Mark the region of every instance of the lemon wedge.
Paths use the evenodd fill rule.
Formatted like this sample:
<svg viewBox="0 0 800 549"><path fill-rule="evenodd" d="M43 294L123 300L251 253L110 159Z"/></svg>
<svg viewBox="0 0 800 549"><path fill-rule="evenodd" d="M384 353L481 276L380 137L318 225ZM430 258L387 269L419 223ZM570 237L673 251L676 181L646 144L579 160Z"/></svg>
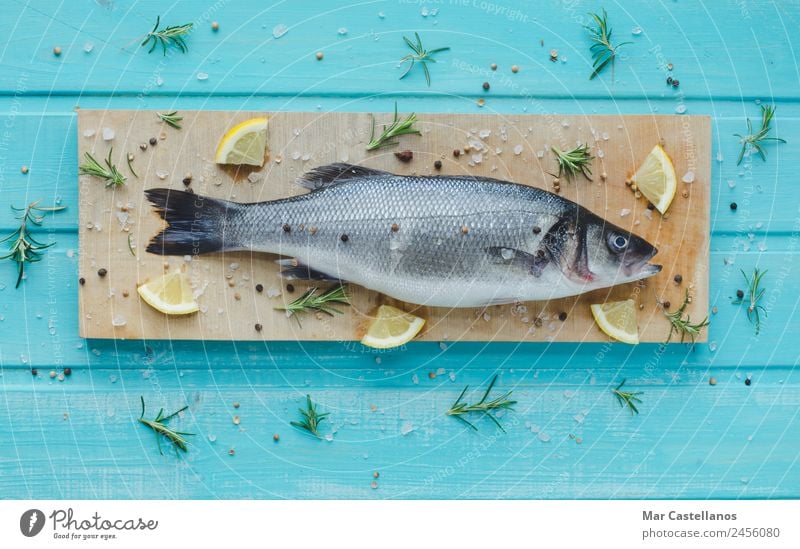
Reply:
<svg viewBox="0 0 800 549"><path fill-rule="evenodd" d="M259 117L247 120L231 128L220 141L217 147L215 159L216 164L229 164L263 166L267 142L267 117Z"/></svg>
<svg viewBox="0 0 800 549"><path fill-rule="evenodd" d="M376 318L370 326L366 334L360 342L368 347L386 349L402 345L412 340L420 331L425 324L425 320L396 308L388 305L381 305L378 309Z"/></svg>
<svg viewBox="0 0 800 549"><path fill-rule="evenodd" d="M630 344L638 344L639 340L636 313L636 305L633 299L628 300L601 304L595 304L591 305L591 311L598 327L607 335L616 340Z"/></svg>
<svg viewBox="0 0 800 549"><path fill-rule="evenodd" d="M181 272L172 272L139 286L137 290L140 296L146 303L162 313L170 315L184 315L197 312L200 308L194 299L187 275Z"/></svg>
<svg viewBox="0 0 800 549"><path fill-rule="evenodd" d="M660 145L656 145L638 168L631 181L636 184L637 188L655 207L663 215L669 207L675 195L677 187L677 181L674 167L670 158Z"/></svg>

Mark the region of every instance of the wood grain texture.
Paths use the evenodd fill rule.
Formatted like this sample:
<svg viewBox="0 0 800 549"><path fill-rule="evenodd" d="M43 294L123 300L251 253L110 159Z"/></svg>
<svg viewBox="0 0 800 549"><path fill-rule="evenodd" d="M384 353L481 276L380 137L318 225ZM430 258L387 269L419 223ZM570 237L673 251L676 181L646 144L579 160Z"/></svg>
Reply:
<svg viewBox="0 0 800 549"><path fill-rule="evenodd" d="M533 8L527 2L502 3L528 16L527 21L445 2L436 17L421 17L419 3L383 1L331 9L331 2L228 2L207 16L220 22L220 34L213 34L203 16L217 1L76 2L11 0L0 17L7 24L0 45L0 230L5 236L15 225L10 205L61 201L68 210L47 220L36 236L55 244L16 291L14 264L0 263L0 498L731 498L800 498L800 378L799 219L796 173L800 172L800 72L797 65L800 11L795 2L654 2L639 0L615 4L586 0ZM712 129L711 218L709 307L714 307L707 344L632 347L614 343L416 343L389 353L366 352L345 342L161 341L86 340L78 336L78 120L74 109L390 112L396 99L404 112L459 114L672 114L682 104L689 114L710 116ZM498 390L514 389L519 411L504 418L507 436L482 423L477 434L442 415L467 383L476 392L499 372ZM179 425L197 434L185 459L159 455L151 432L136 423L140 394L150 410L192 406ZM634 41L622 51L613 81L608 72L589 82L588 39L578 18L606 7L618 39ZM130 47L160 13L168 24L198 21L189 54L163 57ZM768 158L735 165L746 117L759 118L757 100L777 105L774 132L789 143L768 148ZM770 270L765 281L768 315L759 336L733 301L742 273L756 267ZM429 47L452 46L433 70L430 89L418 71L400 82L396 61L406 53L401 37L417 30ZM334 442L315 441L287 426L308 392L332 415ZM645 391L639 417L620 409L608 391L626 377L630 388ZM666 86L662 62L673 62L680 88ZM273 42L270 29L280 21L290 26L289 34ZM553 46L569 59L555 64L547 59ZM72 368L64 383L48 376ZM231 422L235 400L243 423ZM415 428L407 436L399 434L406 420ZM378 489L369 488L376 470L381 473ZM628 36L633 25L644 29L639 37ZM56 44L65 50L59 59L51 54ZM552 437L542 443L534 426ZM210 74L207 81L196 80L198 70ZM480 70L497 62L498 72Z"/></svg>
<svg viewBox="0 0 800 549"><path fill-rule="evenodd" d="M115 145L118 163L123 172L126 153L135 150L137 178L129 175L126 186L109 191L93 176L80 176L80 268L88 283L81 290L81 336L95 338L148 339L358 340L379 304L390 303L427 319L426 328L418 339L436 341L603 341L608 338L594 325L589 304L633 297L639 306L640 340L647 342L664 342L669 326L658 300L680 303L686 290L693 299L686 312L696 319L707 317L710 177L710 127L708 118L662 116L420 115L421 137L405 137L399 147L370 153L365 150L373 115L362 113L269 113L269 161L263 169L238 176L212 163L219 136L232 126L259 113L183 112L182 130L175 130L158 121L155 111L86 111L79 110L78 135L93 134L79 139L79 159L88 151L101 158ZM187 262L181 257L166 258L143 252L147 242L165 226L144 199L143 190L160 186L184 190L183 178L192 176L191 188L200 195L242 202L273 200L305 192L293 182L303 173L317 166L343 161L401 174L432 174L435 159L444 162L440 174L487 176L528 184L552 191L553 173L558 171L549 147L570 148L575 142L590 143L597 158L593 164L594 180L577 179L562 182L563 195L623 228L640 235L660 250L654 262L664 265L662 272L643 285L627 284L566 299L482 308L452 309L414 306L353 286L351 304L341 316L305 319L301 327L277 309L298 297L285 291L274 256L265 254L227 253L196 257ZM695 175L692 184L681 184L666 218L647 209L645 198L637 200L624 182L659 141L672 156L678 178L690 171ZM137 298L135 286L162 274L166 265L188 273L202 309L198 315L170 318L150 309ZM398 162L393 153L406 147L415 152L411 163ZM110 143L102 140L102 128L111 128L118 134ZM157 135L164 138L142 152L138 145ZM127 251L129 235L139 249L135 256ZM374 114L377 124L391 119L391 113ZM682 286L672 282L676 273L684 277ZM104 279L95 275L100 267L109 273ZM254 288L258 282L266 289L260 295ZM562 311L569 315L564 323L557 318ZM452 153L454 148L466 150L457 158ZM283 291L281 296L269 298L269 293Z"/></svg>

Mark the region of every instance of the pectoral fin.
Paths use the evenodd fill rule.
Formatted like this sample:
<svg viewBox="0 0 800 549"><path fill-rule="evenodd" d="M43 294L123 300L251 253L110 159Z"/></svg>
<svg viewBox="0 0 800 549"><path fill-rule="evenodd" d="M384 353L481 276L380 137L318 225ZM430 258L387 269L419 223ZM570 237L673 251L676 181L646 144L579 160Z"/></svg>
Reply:
<svg viewBox="0 0 800 549"><path fill-rule="evenodd" d="M504 264L524 269L535 277L541 276L543 270L549 262L548 256L542 249L533 254L517 249L505 247L490 247L485 250L494 263Z"/></svg>
<svg viewBox="0 0 800 549"><path fill-rule="evenodd" d="M290 280L303 280L314 281L337 282L343 282L338 277L319 271L315 270L310 267L299 262L295 259L283 259L276 262L284 268L280 272L281 277Z"/></svg>

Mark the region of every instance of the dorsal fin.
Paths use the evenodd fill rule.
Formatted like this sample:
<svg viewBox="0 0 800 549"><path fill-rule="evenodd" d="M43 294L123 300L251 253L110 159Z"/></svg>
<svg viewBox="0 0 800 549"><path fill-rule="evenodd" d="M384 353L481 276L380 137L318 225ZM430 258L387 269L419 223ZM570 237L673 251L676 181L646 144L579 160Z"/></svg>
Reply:
<svg viewBox="0 0 800 549"><path fill-rule="evenodd" d="M355 178L371 176L388 176L393 174L382 171L345 163L336 163L318 167L304 174L297 180L297 184L312 191L323 188Z"/></svg>

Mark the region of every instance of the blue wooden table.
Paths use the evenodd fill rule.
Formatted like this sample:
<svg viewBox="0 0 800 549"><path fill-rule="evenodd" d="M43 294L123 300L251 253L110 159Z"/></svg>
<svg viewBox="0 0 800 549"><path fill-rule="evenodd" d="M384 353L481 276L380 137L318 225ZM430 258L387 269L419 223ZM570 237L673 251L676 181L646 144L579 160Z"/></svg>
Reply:
<svg viewBox="0 0 800 549"><path fill-rule="evenodd" d="M800 496L799 237L800 49L800 7L796 2L590 1L537 3L472 0L331 2L322 1L5 0L0 17L0 227L4 236L15 227L10 205L58 201L69 209L47 220L39 237L56 242L17 290L13 263L0 262L0 498L779 498ZM77 139L75 108L388 111L399 100L404 111L477 113L476 98L486 98L482 113L681 113L713 116L712 248L709 344L688 345L554 344L413 344L400 351L375 354L360 346L335 343L186 343L81 340L78 336ZM498 390L513 389L518 410L503 417L506 435L482 419L477 433L443 414L465 386L482 387L498 372ZM609 70L590 82L586 12L607 8L617 41L632 41L620 51L613 82ZM151 414L190 405L176 425L195 433L186 456L159 455L152 432L137 423L143 394ZM778 106L773 129L789 143L768 147L768 159L736 163L739 145L734 133L746 131L746 117L758 119L760 101ZM188 53L149 54L137 44L159 14L167 25L195 22ZM743 283L739 270L768 269L763 302L768 313L758 336L733 298ZM401 82L397 60L407 52L401 37L418 31L428 47L451 46L433 67L431 87L417 69ZM333 440L316 440L288 426L308 392L331 417L322 433ZM609 390L623 379L643 396L638 417L619 407ZM665 85L667 62L680 87ZM283 23L289 32L275 40L272 29ZM63 382L48 374L73 371ZM554 47L561 60L548 60Z"/></svg>

